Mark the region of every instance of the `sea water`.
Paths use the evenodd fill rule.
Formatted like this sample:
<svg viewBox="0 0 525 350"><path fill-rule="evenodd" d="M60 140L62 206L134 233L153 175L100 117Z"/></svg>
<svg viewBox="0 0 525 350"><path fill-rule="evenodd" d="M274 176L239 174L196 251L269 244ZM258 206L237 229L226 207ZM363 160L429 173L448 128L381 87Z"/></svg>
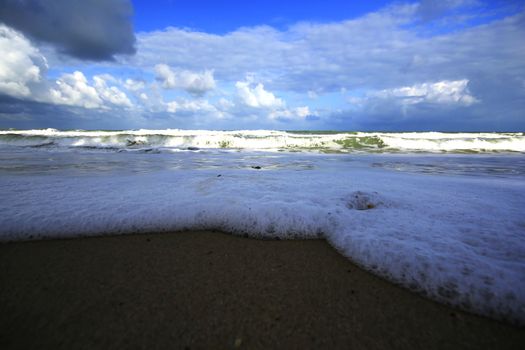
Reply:
<svg viewBox="0 0 525 350"><path fill-rule="evenodd" d="M369 271L435 300L483 315L524 325L525 320L525 136L520 133L347 133L325 132L146 130L129 131L63 131L47 130L0 130L0 241L211 229L263 239L325 239L342 254Z"/></svg>

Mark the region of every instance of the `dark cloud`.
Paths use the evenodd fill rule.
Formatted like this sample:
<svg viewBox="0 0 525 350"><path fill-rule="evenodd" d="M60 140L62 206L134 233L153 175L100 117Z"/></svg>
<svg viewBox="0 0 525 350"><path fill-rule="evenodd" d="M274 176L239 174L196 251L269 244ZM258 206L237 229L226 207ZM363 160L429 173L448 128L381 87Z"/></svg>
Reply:
<svg viewBox="0 0 525 350"><path fill-rule="evenodd" d="M330 128L342 130L379 131L432 131L455 132L459 131L470 132L506 132L523 130L525 126L525 121L522 116L523 100L513 103L513 109L517 105L522 107L514 111L510 108L502 108L502 100L494 105L492 101L488 103L482 101L471 106L445 106L432 103L421 103L403 106L387 100L383 101L377 100L360 110L350 110L335 112L325 117L325 125Z"/></svg>
<svg viewBox="0 0 525 350"><path fill-rule="evenodd" d="M130 0L3 0L0 3L0 21L14 28L35 39L52 44L62 52L81 59L100 60L112 60L115 54L135 54L134 46L135 40L131 19L133 10Z"/></svg>
<svg viewBox="0 0 525 350"><path fill-rule="evenodd" d="M129 117L129 115L120 115L111 110L95 109L86 109L81 107L58 105L42 102L24 100L0 94L0 129L7 129L11 128L20 129L47 128L66 129L115 129L138 128L140 124L135 124Z"/></svg>

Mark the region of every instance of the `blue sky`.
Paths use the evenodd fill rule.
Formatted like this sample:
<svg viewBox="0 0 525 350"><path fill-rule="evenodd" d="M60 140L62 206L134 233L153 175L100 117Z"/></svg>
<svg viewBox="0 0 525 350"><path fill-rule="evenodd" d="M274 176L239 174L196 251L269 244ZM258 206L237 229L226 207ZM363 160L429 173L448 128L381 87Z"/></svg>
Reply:
<svg viewBox="0 0 525 350"><path fill-rule="evenodd" d="M224 34L235 30L241 27L247 27L263 25L270 25L276 28L283 29L292 24L302 21L326 22L339 21L358 17L377 10L387 5L388 1L287 1L279 0L227 1L210 1L196 0L192 1L163 0L159 1L133 1L135 30L140 32L162 29L170 26L179 27L220 34Z"/></svg>
<svg viewBox="0 0 525 350"><path fill-rule="evenodd" d="M0 50L9 54L0 56L0 128L119 129L136 128L231 129L286 129L489 131L525 131L525 14L523 1L442 0L379 2L323 1L176 1L81 0L31 1L7 0L0 5Z"/></svg>

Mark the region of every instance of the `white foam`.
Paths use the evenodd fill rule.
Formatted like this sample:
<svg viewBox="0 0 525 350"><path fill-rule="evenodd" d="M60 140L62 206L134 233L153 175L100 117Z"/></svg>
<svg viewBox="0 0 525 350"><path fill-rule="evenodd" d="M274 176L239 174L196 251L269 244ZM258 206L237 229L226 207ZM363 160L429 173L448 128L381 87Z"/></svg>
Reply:
<svg viewBox="0 0 525 350"><path fill-rule="evenodd" d="M431 151L508 151L525 152L525 136L519 133L448 133L426 132L424 133L381 133L375 134L389 147L404 150Z"/></svg>
<svg viewBox="0 0 525 350"><path fill-rule="evenodd" d="M301 168L253 169L250 165L263 164L269 156L253 154L249 160L234 152L221 155L227 164L243 163L245 167L190 170L186 168L175 171L163 170L134 174L130 172L104 172L73 177L60 173L0 175L0 239L4 241L58 237L146 232L163 232L192 229L214 229L261 238L324 238L343 254L363 267L392 281L425 294L431 298L488 316L525 324L525 183L522 177L511 178L446 176L411 174L370 167L366 162L355 162L348 156L301 155L313 166L302 172ZM280 155L282 162L299 162L295 155ZM140 159L134 154L128 154L124 160L130 164ZM167 156L158 158L159 164L166 162Z"/></svg>
<svg viewBox="0 0 525 350"><path fill-rule="evenodd" d="M250 150L269 150L290 149L346 151L381 149L385 151L466 152L500 152L504 151L525 152L525 136L520 133L446 133L434 132L412 133L327 133L294 133L281 131L263 130L216 131L204 130L181 130L177 129L155 130L95 131L61 131L54 129L41 129L43 130L0 131L0 146L8 145L36 146L51 143L58 147L78 147L123 148L140 145L151 147L182 148L194 147L201 148L230 148Z"/></svg>

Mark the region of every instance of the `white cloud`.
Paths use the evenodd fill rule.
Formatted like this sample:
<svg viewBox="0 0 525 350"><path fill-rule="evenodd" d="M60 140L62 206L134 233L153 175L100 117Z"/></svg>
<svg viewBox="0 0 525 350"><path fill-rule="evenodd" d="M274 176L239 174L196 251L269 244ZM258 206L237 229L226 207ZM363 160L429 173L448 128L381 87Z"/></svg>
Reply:
<svg viewBox="0 0 525 350"><path fill-rule="evenodd" d="M299 107L288 109L283 109L272 111L269 115L269 119L278 119L299 120L304 119L309 116L315 116L318 114L315 112L311 112L308 106Z"/></svg>
<svg viewBox="0 0 525 350"><path fill-rule="evenodd" d="M472 82L483 79L490 80L499 76L517 77L525 74L523 42L525 35L525 26L521 25L524 15L519 14L487 23L488 18L480 18L484 25L463 26L452 31L445 28L427 28L419 23L418 4L392 6L356 19L330 23L299 23L281 31L266 26L240 29L224 35L219 35L173 28L138 35L138 51L135 57L127 58L127 63L141 67L151 67L161 58L167 64L189 70L213 69L215 76L223 82L234 82L242 79L251 71L264 79L266 89L304 93L314 91L318 94L340 91L343 87L349 90L380 90L395 86L410 86L417 82L468 79ZM460 1L450 0L447 7L453 6Z"/></svg>
<svg viewBox="0 0 525 350"><path fill-rule="evenodd" d="M31 83L41 83L43 70L47 69L45 59L35 47L20 33L5 26L0 24L0 93L6 94L15 97L29 97L31 94Z"/></svg>
<svg viewBox="0 0 525 350"><path fill-rule="evenodd" d="M86 108L98 108L102 107L103 103L102 99L99 96L96 89L92 86L91 87L83 73L79 71L75 71L73 74L63 74L56 82L56 88L51 88L50 93L51 103L61 104L73 106L80 106Z"/></svg>
<svg viewBox="0 0 525 350"><path fill-rule="evenodd" d="M132 103L125 94L115 86L108 86L108 82L117 83L117 79L108 74L94 76L92 85L81 71L76 71L70 74L63 74L53 83L46 78L47 68L46 58L20 33L4 25L0 25L0 77L0 93L19 98L35 101L62 105L77 106L87 108L110 108L108 106L131 107Z"/></svg>
<svg viewBox="0 0 525 350"><path fill-rule="evenodd" d="M250 115L259 119L276 120L300 120L312 115L316 115L318 113L311 112L308 106L304 106L291 108L287 107L286 101L276 96L271 92L265 89L263 83L254 83L253 76L249 76L243 81L237 81L235 85L239 102L236 106L228 101L222 101L223 105L227 106L226 110L232 111L236 115Z"/></svg>
<svg viewBox="0 0 525 350"><path fill-rule="evenodd" d="M307 94L309 99L314 100L318 98L319 96L315 91L311 91L311 90L307 92Z"/></svg>
<svg viewBox="0 0 525 350"><path fill-rule="evenodd" d="M232 109L235 105L233 102L224 98L220 98L220 99L217 104L218 107L222 110L227 110Z"/></svg>
<svg viewBox="0 0 525 350"><path fill-rule="evenodd" d="M406 105L422 103L429 103L468 106L480 101L470 94L468 87L469 80L465 79L452 81L447 80L431 83L425 83L391 89L386 89L370 94L373 97L389 99L396 99L400 103Z"/></svg>
<svg viewBox="0 0 525 350"><path fill-rule="evenodd" d="M357 19L327 24L309 23L300 23L283 32L267 26L240 29L224 35L211 34L170 27L165 30L139 34L137 55L128 59L130 64L146 67L153 65L161 58L169 65L191 70L199 70L206 67L214 70L214 74L222 80L237 81L243 78L249 72L255 72L267 81L272 78L272 89L276 87L280 90L289 89L302 92L310 90L320 92L329 90L333 91L348 85L362 86L365 77L369 80L378 76L365 68L373 62L391 62L394 54L386 55L390 51L408 51L401 58L412 55L409 43L420 42L415 34L399 28L401 24L406 24L411 13L415 12L415 6L402 6L365 16Z"/></svg>
<svg viewBox="0 0 525 350"><path fill-rule="evenodd" d="M302 107L298 107L294 109L295 115L301 118L304 118L308 116L315 115L318 113L312 113L307 105Z"/></svg>
<svg viewBox="0 0 525 350"><path fill-rule="evenodd" d="M282 99L278 98L272 93L264 89L264 85L262 83L258 83L253 88L249 78L247 81L240 81L236 82L235 86L237 90L238 95L242 103L249 107L258 108L262 108L273 109L282 107L285 105Z"/></svg>
<svg viewBox="0 0 525 350"><path fill-rule="evenodd" d="M211 70L205 70L201 72L194 72L186 70L174 70L165 64L157 64L155 67L155 71L156 79L161 82L163 88L170 89L182 89L194 95L202 95L215 88L216 84Z"/></svg>
<svg viewBox="0 0 525 350"><path fill-rule="evenodd" d="M107 86L107 80L113 80L103 76L94 76L92 86L82 72L76 71L71 74L64 74L56 81L56 85L49 90L49 101L53 103L88 108L109 108L108 104L120 107L131 107L132 104L127 95L115 86Z"/></svg>
<svg viewBox="0 0 525 350"><path fill-rule="evenodd" d="M138 80L130 79L129 78L124 81L124 86L127 90L135 92L142 90L145 88L145 82L141 80Z"/></svg>
<svg viewBox="0 0 525 350"><path fill-rule="evenodd" d="M182 113L180 114L189 113L198 113L207 112L207 113L216 111L217 109L206 100L201 99L191 100L185 99L181 99L177 101L171 101L166 103L166 110L171 113Z"/></svg>
<svg viewBox="0 0 525 350"><path fill-rule="evenodd" d="M100 97L105 101L116 106L125 107L133 107L131 102L125 93L120 90L115 86L108 86L106 81L103 76L94 76L93 79L95 88Z"/></svg>

